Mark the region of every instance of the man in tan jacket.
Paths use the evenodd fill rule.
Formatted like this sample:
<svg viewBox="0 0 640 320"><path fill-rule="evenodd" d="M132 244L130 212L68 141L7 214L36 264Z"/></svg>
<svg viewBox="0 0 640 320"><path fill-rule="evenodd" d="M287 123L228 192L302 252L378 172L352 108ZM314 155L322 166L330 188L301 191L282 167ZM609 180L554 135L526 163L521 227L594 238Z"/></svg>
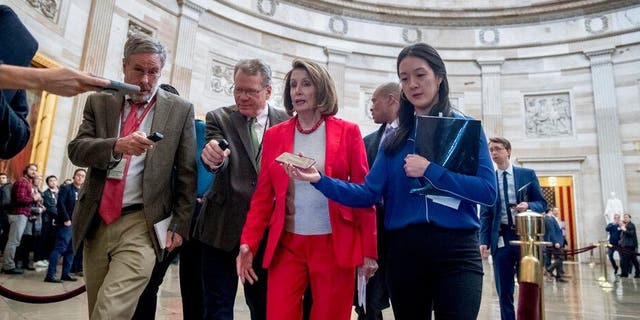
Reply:
<svg viewBox="0 0 640 320"><path fill-rule="evenodd" d="M89 96L84 108L83 121L76 136L68 145L69 158L75 165L88 168L87 178L74 211L73 235L74 249L84 240L84 264L90 319L130 319L134 313L137 302L149 279L156 259L162 260L163 252L152 225L173 214L164 244L169 252L181 244L188 234L195 203L196 177L194 116L193 104L157 88L166 57L166 50L157 40L145 35L136 34L130 37L125 44L123 61L124 81L141 87L141 92L129 95L100 93ZM154 132L159 132L165 137L156 143L146 137Z"/></svg>

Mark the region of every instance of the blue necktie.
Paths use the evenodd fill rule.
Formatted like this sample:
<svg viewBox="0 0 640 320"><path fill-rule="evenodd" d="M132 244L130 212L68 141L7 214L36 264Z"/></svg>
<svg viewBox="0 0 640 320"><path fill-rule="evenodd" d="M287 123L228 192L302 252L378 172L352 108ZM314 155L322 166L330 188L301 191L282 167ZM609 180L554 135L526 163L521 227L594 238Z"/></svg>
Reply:
<svg viewBox="0 0 640 320"><path fill-rule="evenodd" d="M394 128L387 124L385 128L385 130L383 136L381 140L382 141L395 134L396 128Z"/></svg>
<svg viewBox="0 0 640 320"><path fill-rule="evenodd" d="M509 206L508 188L507 173L506 171L503 171L503 183L503 188L505 211L507 215L508 222L508 226L511 227L513 226L513 220L510 207Z"/></svg>

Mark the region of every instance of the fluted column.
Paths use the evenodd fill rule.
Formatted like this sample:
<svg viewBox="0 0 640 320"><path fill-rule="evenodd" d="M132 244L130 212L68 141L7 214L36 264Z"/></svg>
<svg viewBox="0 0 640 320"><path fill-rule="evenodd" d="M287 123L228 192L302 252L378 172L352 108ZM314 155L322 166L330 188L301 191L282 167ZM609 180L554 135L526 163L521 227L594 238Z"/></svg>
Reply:
<svg viewBox="0 0 640 320"><path fill-rule="evenodd" d="M100 76L104 74L110 34L115 5L115 0L93 0L88 20L86 40L80 65L81 70ZM74 103L74 110L71 115L67 140L71 141L75 136L82 119L82 113L88 95L84 94L76 97ZM63 177L70 177L75 167L67 160L66 147L64 157L61 175Z"/></svg>
<svg viewBox="0 0 640 320"><path fill-rule="evenodd" d="M621 139L616 98L614 72L611 58L614 48L585 52L584 53L590 60L596 128L600 172L601 190L603 209L606 205L607 199L610 192L616 192L623 204L624 208L627 208L627 195L624 171L623 157L621 147Z"/></svg>
<svg viewBox="0 0 640 320"><path fill-rule="evenodd" d="M171 83L179 92L184 98L189 99L193 65L193 59L196 42L196 37L198 30L198 26L201 14L205 9L192 1L187 0L185 1L179 1L180 7L180 11L178 35L176 42L175 53Z"/></svg>
<svg viewBox="0 0 640 320"><path fill-rule="evenodd" d="M338 102L341 107L344 103L344 92L345 78L346 60L350 52L343 51L326 47L325 48L325 52L328 58L328 62L327 69L329 73L333 79L335 83L338 98Z"/></svg>
<svg viewBox="0 0 640 320"><path fill-rule="evenodd" d="M501 68L505 58L491 58L489 59L478 59L477 62L481 67L482 79L482 118L484 131L488 137L503 136L503 113L501 99Z"/></svg>

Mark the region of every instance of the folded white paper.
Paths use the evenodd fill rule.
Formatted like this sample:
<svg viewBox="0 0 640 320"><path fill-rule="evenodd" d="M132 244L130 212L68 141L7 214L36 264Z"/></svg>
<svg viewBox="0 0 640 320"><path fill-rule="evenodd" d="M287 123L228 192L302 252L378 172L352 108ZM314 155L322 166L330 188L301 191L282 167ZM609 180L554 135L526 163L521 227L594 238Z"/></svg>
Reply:
<svg viewBox="0 0 640 320"><path fill-rule="evenodd" d="M358 305L362 307L366 314L366 290L367 280L364 271L362 270L362 266L357 267L357 291Z"/></svg>
<svg viewBox="0 0 640 320"><path fill-rule="evenodd" d="M170 215L170 216L154 224L154 230L156 234L161 249L165 249L166 245L167 235L167 233L171 224L172 219L173 215Z"/></svg>

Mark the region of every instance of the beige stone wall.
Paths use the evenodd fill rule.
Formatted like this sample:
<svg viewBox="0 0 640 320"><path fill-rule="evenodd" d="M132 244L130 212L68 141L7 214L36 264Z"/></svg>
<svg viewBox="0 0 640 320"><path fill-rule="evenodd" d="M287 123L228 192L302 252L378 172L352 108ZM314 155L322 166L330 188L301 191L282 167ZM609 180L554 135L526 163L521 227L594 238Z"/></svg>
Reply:
<svg viewBox="0 0 640 320"><path fill-rule="evenodd" d="M484 120L488 135L499 133L512 140L514 161L537 170L540 176L567 175L574 177L578 243L582 245L604 237L602 213L609 190L604 190L603 172L621 171L625 209L638 216L640 207L640 7L627 7L587 16L576 16L536 23L483 26L422 26L388 23L346 16L342 17L305 8L287 1L115 0L109 27L107 43L101 44L106 53L103 76L122 80L121 65L122 48L131 21L152 32L170 49L162 80L180 88L194 104L198 117L215 108L234 103L230 91L233 66L238 59L259 57L271 64L274 74L274 91L271 103L278 106L282 100L282 80L294 57L304 57L326 64L339 83L341 96L339 116L360 123L363 135L376 129L369 116L369 100L374 88L380 83L397 80L395 69L397 53L405 46L416 41L428 42L437 48L447 64L452 102L468 115ZM81 67L91 11L91 2L83 0L60 0L60 13L55 23L25 1L1 0L15 9L40 42L42 52L59 63L73 67ZM589 54L600 49L609 49L617 123L614 134L619 140L618 165L602 167L601 161L607 154L598 142L598 124L604 124L597 117L594 84L598 81L592 72L594 58ZM55 122L48 173L61 174L65 169L65 148L70 130L74 130L73 114L81 112L82 106L73 104L83 99L64 98L60 100ZM538 108L553 120L534 115L531 108ZM556 104L549 112L548 103Z"/></svg>

